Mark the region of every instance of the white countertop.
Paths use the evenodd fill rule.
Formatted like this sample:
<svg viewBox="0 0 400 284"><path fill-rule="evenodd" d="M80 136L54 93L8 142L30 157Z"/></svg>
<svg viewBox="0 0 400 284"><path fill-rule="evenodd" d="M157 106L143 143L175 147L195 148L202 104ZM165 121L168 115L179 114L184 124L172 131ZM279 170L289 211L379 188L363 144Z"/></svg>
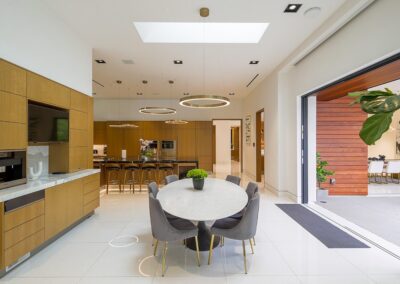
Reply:
<svg viewBox="0 0 400 284"><path fill-rule="evenodd" d="M210 178L206 178L203 190L197 190L193 189L192 179L183 179L169 184L160 189L157 198L160 202L163 210L175 216L194 221L210 221L228 217L238 212L244 208L248 201L248 196L243 188L230 182L220 179Z"/></svg>
<svg viewBox="0 0 400 284"><path fill-rule="evenodd" d="M101 171L98 169L88 169L72 173L52 175L44 176L34 181L29 181L25 184L20 185L0 190L0 202L2 202L25 195L68 182L77 179L97 173Z"/></svg>

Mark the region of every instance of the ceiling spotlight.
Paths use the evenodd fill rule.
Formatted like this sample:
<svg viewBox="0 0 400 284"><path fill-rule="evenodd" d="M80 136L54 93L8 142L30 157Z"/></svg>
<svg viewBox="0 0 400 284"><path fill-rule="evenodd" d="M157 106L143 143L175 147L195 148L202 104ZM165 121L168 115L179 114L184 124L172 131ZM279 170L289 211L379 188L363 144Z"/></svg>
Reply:
<svg viewBox="0 0 400 284"><path fill-rule="evenodd" d="M234 96L236 94L232 92L228 94L231 96Z"/></svg>
<svg viewBox="0 0 400 284"><path fill-rule="evenodd" d="M209 15L209 8L204 7L202 8L201 8L199 12L201 17L208 17Z"/></svg>
<svg viewBox="0 0 400 284"><path fill-rule="evenodd" d="M100 64L105 64L106 62L107 61L100 59L98 59L96 60L95 61Z"/></svg>
<svg viewBox="0 0 400 284"><path fill-rule="evenodd" d="M298 11L302 5L303 4L287 4L289 5L285 8L284 13L294 13L298 12Z"/></svg>
<svg viewBox="0 0 400 284"><path fill-rule="evenodd" d="M260 62L257 60L252 60L248 63L252 65L256 65Z"/></svg>
<svg viewBox="0 0 400 284"><path fill-rule="evenodd" d="M190 93L186 92L182 94L185 96L190 95L188 94Z"/></svg>
<svg viewBox="0 0 400 284"><path fill-rule="evenodd" d="M121 80L117 80L116 83L118 84L122 84L122 81Z"/></svg>
<svg viewBox="0 0 400 284"><path fill-rule="evenodd" d="M142 82L143 84L147 84L149 82L147 80L143 80Z"/></svg>
<svg viewBox="0 0 400 284"><path fill-rule="evenodd" d="M144 94L140 92L137 93L138 96L142 96Z"/></svg>
<svg viewBox="0 0 400 284"><path fill-rule="evenodd" d="M174 60L174 62L173 60L174 64L179 64L177 65L182 64L183 64L183 61L181 60Z"/></svg>
<svg viewBox="0 0 400 284"><path fill-rule="evenodd" d="M169 80L168 83L170 84L174 84L174 81L173 80Z"/></svg>

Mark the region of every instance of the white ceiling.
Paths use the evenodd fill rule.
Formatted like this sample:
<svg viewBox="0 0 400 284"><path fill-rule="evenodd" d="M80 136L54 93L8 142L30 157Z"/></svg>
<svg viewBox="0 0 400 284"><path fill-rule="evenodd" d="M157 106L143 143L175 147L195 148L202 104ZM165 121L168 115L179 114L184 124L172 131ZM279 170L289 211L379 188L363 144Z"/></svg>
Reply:
<svg viewBox="0 0 400 284"><path fill-rule="evenodd" d="M245 97L253 88L336 10L346 0L298 0L294 1L284 0L206 0L200 1L188 0L43 0L76 32L93 47L93 59L105 59L107 64L93 63L93 79L105 86L103 87L93 83L93 91L99 98L134 98L146 99L182 97L184 92L192 94L202 94L227 95L231 92L235 92L235 98ZM203 21L198 12L201 7L208 7L210 11L209 22L269 22L270 26L258 44L158 44L142 42L133 24L134 21L171 22L196 22ZM284 14L283 11L288 3L304 3L297 14ZM322 11L317 18L308 18L303 15L304 11L315 6L321 7ZM260 75L249 88L245 87L258 72ZM133 65L122 64L122 59L130 59L134 61ZM184 65L173 65L173 59L184 60ZM259 65L249 65L249 60L260 60ZM136 92L143 92L143 97L137 97ZM174 80L175 84L169 85L167 80ZM148 85L141 84L142 80L148 80ZM117 84L115 80L121 80L123 84Z"/></svg>

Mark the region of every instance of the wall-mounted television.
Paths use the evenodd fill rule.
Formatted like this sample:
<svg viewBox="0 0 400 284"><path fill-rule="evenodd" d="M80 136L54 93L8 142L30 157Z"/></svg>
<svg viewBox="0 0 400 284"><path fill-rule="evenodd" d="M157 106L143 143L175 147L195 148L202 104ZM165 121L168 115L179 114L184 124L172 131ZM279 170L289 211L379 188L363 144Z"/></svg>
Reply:
<svg viewBox="0 0 400 284"><path fill-rule="evenodd" d="M29 119L28 128L28 141L31 143L50 143L69 142L69 114L68 110L52 107L45 105L29 102L28 105L28 115Z"/></svg>

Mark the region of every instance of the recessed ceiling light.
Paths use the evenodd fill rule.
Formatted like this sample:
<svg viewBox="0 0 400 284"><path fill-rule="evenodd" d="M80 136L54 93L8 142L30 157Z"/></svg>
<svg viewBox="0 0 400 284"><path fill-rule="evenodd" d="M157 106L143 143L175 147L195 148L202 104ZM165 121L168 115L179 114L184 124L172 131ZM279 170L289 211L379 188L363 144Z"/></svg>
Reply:
<svg viewBox="0 0 400 284"><path fill-rule="evenodd" d="M107 61L100 59L98 59L96 60L95 61L100 64L105 64L106 62Z"/></svg>
<svg viewBox="0 0 400 284"><path fill-rule="evenodd" d="M122 84L122 81L121 80L117 80L116 83L118 84Z"/></svg>
<svg viewBox="0 0 400 284"><path fill-rule="evenodd" d="M190 95L188 94L190 93L186 92L182 94L185 96Z"/></svg>
<svg viewBox="0 0 400 284"><path fill-rule="evenodd" d="M174 84L174 81L172 80L167 81L170 83L168 84Z"/></svg>
<svg viewBox="0 0 400 284"><path fill-rule="evenodd" d="M142 82L143 84L147 84L149 82L147 80L143 80Z"/></svg>
<svg viewBox="0 0 400 284"><path fill-rule="evenodd" d="M221 23L199 22L133 22L136 28L142 41L146 43L258 43L268 27L269 23Z"/></svg>
<svg viewBox="0 0 400 284"><path fill-rule="evenodd" d="M183 64L183 61L181 60L174 60L174 62L173 60L174 64Z"/></svg>
<svg viewBox="0 0 400 284"><path fill-rule="evenodd" d="M234 96L236 94L232 92L228 94L231 96Z"/></svg>
<svg viewBox="0 0 400 284"><path fill-rule="evenodd" d="M95 94L97 93L92 93L93 96L97 95Z"/></svg>
<svg viewBox="0 0 400 284"><path fill-rule="evenodd" d="M138 96L142 96L144 94L140 92L137 93Z"/></svg>
<svg viewBox="0 0 400 284"><path fill-rule="evenodd" d="M302 5L303 4L288 4L288 5L284 11L284 13L294 13L298 12L298 11Z"/></svg>
<svg viewBox="0 0 400 284"><path fill-rule="evenodd" d="M249 63L249 64L254 65L258 64L260 62L257 60L251 60Z"/></svg>

